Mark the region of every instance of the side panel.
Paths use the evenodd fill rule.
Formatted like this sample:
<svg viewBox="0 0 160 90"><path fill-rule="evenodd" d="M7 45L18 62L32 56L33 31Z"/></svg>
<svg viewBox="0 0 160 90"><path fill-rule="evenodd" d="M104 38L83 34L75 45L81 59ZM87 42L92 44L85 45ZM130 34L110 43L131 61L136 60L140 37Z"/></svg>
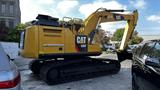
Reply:
<svg viewBox="0 0 160 90"><path fill-rule="evenodd" d="M27 57L34 58L38 58L38 27L37 26L33 26L28 28L27 29L25 32L24 45L24 49L21 50L21 52L22 56Z"/></svg>
<svg viewBox="0 0 160 90"><path fill-rule="evenodd" d="M91 44L93 45L88 45L88 52L91 53L101 53L101 49L99 44Z"/></svg>
<svg viewBox="0 0 160 90"><path fill-rule="evenodd" d="M65 47L64 42L64 29L56 27L55 27L39 26L39 54L52 54L57 53L55 54L60 53L64 53L64 45Z"/></svg>
<svg viewBox="0 0 160 90"><path fill-rule="evenodd" d="M93 55L98 55L101 53L101 49L97 43L95 44L88 44L87 40L88 42L87 36L81 35L77 35L80 36L79 39L77 37L76 33L73 32L67 28L54 27L44 26L36 26L36 25L29 28L27 28L25 35L24 49L21 50L21 52L22 56L32 58L44 58L42 57L49 58L49 57L54 58L55 56L60 57L58 56L64 57L62 56L79 55L88 55L86 56ZM80 50L77 49L77 47L78 45L82 46L79 48ZM79 43L81 44L76 45L77 41L77 38ZM80 42L82 42L85 41L85 44ZM85 48L82 47L85 45ZM85 37L85 40L84 39Z"/></svg>
<svg viewBox="0 0 160 90"><path fill-rule="evenodd" d="M75 36L74 31L73 33L70 29L69 31L69 28L65 28L64 33L65 31L65 39L64 44L65 42L65 53L76 53L77 52L75 46Z"/></svg>
<svg viewBox="0 0 160 90"><path fill-rule="evenodd" d="M101 49L99 44L95 43L97 44L89 44L88 42L88 38L84 35L77 35L72 32L72 31L67 28L65 30L65 53L69 53L80 54L87 54L85 55L89 54L87 55L97 53L101 53ZM83 48L83 44L84 45L88 45L86 47L82 49L82 48L76 48L80 45L82 45ZM78 44L77 41L78 43L80 39L80 42L84 42L83 41L86 43L82 43ZM78 41L75 39L78 39L77 36L79 36L79 40ZM87 44L86 42L87 40Z"/></svg>

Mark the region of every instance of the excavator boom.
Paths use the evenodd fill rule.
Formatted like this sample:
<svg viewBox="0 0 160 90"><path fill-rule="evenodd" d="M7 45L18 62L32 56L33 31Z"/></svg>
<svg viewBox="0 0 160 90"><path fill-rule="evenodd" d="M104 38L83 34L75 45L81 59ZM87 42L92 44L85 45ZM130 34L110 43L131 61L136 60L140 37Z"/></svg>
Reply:
<svg viewBox="0 0 160 90"><path fill-rule="evenodd" d="M137 10L134 11L130 13L126 14L121 14L119 13L123 13L126 11L124 10L108 10L104 8L99 8L86 19L85 20L83 24L84 24L84 27L80 28L83 30L79 30L86 35L88 35L88 36L97 29L98 29L99 24L104 23L111 22L126 21L127 21L125 28L124 34L122 40L122 42L121 42L119 50L125 50L128 44L127 42L128 42L131 37L137 23L138 18L138 14Z"/></svg>

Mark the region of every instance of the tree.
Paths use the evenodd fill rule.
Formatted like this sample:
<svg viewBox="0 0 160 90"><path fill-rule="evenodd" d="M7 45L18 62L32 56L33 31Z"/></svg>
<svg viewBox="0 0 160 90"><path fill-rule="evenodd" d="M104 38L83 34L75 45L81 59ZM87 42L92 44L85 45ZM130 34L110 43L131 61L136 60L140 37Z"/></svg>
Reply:
<svg viewBox="0 0 160 90"><path fill-rule="evenodd" d="M131 39L130 39L129 43L130 45L137 44L141 43L143 40L143 38L139 36L138 37L138 33L139 32L135 31L134 32Z"/></svg>
<svg viewBox="0 0 160 90"><path fill-rule="evenodd" d="M115 33L114 33L112 38L110 39L113 41L121 41L123 36L124 30L124 28L119 28L121 29L117 29Z"/></svg>
<svg viewBox="0 0 160 90"><path fill-rule="evenodd" d="M25 24L19 24L15 26L17 27L13 28L7 28L9 27L5 26L5 23L1 22L0 23L0 29L1 27L0 32L0 41L4 41L15 42L19 42L20 36L20 30L24 30L25 28Z"/></svg>
<svg viewBox="0 0 160 90"><path fill-rule="evenodd" d="M24 30L26 26L26 25L21 23L21 24L16 25L15 29L18 30Z"/></svg>
<svg viewBox="0 0 160 90"><path fill-rule="evenodd" d="M139 36L138 37L138 32L136 31L135 30L129 42L129 44L132 44L130 45L134 44L138 44L142 42L143 40L143 38ZM121 29L117 29L115 33L113 35L112 40L115 41L121 41L123 36L124 30L124 28L119 28Z"/></svg>
<svg viewBox="0 0 160 90"><path fill-rule="evenodd" d="M20 24L16 25L17 26L13 29L9 30L8 34L7 41L14 42L19 42L20 38L20 31L25 29L25 25L23 24Z"/></svg>
<svg viewBox="0 0 160 90"><path fill-rule="evenodd" d="M137 44L141 43L143 40L143 38L137 35L135 36L133 36L131 40L129 42L130 45Z"/></svg>
<svg viewBox="0 0 160 90"><path fill-rule="evenodd" d="M108 43L110 39L110 37L106 36L106 34L105 30L99 29L95 36L95 41L102 44Z"/></svg>

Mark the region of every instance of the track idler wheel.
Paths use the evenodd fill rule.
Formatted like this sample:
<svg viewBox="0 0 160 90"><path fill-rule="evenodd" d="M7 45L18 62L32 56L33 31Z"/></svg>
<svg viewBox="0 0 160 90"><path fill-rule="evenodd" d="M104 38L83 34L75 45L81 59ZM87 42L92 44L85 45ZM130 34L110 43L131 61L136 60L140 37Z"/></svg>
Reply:
<svg viewBox="0 0 160 90"><path fill-rule="evenodd" d="M44 65L43 65L40 71L40 75L41 79L45 81L46 83L50 85L55 84L58 82L58 77L59 75L58 70L53 67L53 64L46 64Z"/></svg>
<svg viewBox="0 0 160 90"><path fill-rule="evenodd" d="M29 69L34 73L32 74L37 74L37 76L40 72L40 70L43 64L44 63L39 60L34 60L30 62L29 65Z"/></svg>
<svg viewBox="0 0 160 90"><path fill-rule="evenodd" d="M127 59L133 60L132 59L133 55L132 52L129 52L126 50L122 51L117 51L118 61L121 62Z"/></svg>

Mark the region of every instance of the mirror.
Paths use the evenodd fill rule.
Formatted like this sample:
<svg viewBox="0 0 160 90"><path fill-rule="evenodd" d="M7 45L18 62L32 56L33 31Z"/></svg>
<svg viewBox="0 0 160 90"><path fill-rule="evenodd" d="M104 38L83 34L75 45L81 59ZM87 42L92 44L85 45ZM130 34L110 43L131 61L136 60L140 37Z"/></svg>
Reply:
<svg viewBox="0 0 160 90"><path fill-rule="evenodd" d="M157 58L147 58L145 61L145 63L146 65L155 67L160 68L160 60Z"/></svg>

